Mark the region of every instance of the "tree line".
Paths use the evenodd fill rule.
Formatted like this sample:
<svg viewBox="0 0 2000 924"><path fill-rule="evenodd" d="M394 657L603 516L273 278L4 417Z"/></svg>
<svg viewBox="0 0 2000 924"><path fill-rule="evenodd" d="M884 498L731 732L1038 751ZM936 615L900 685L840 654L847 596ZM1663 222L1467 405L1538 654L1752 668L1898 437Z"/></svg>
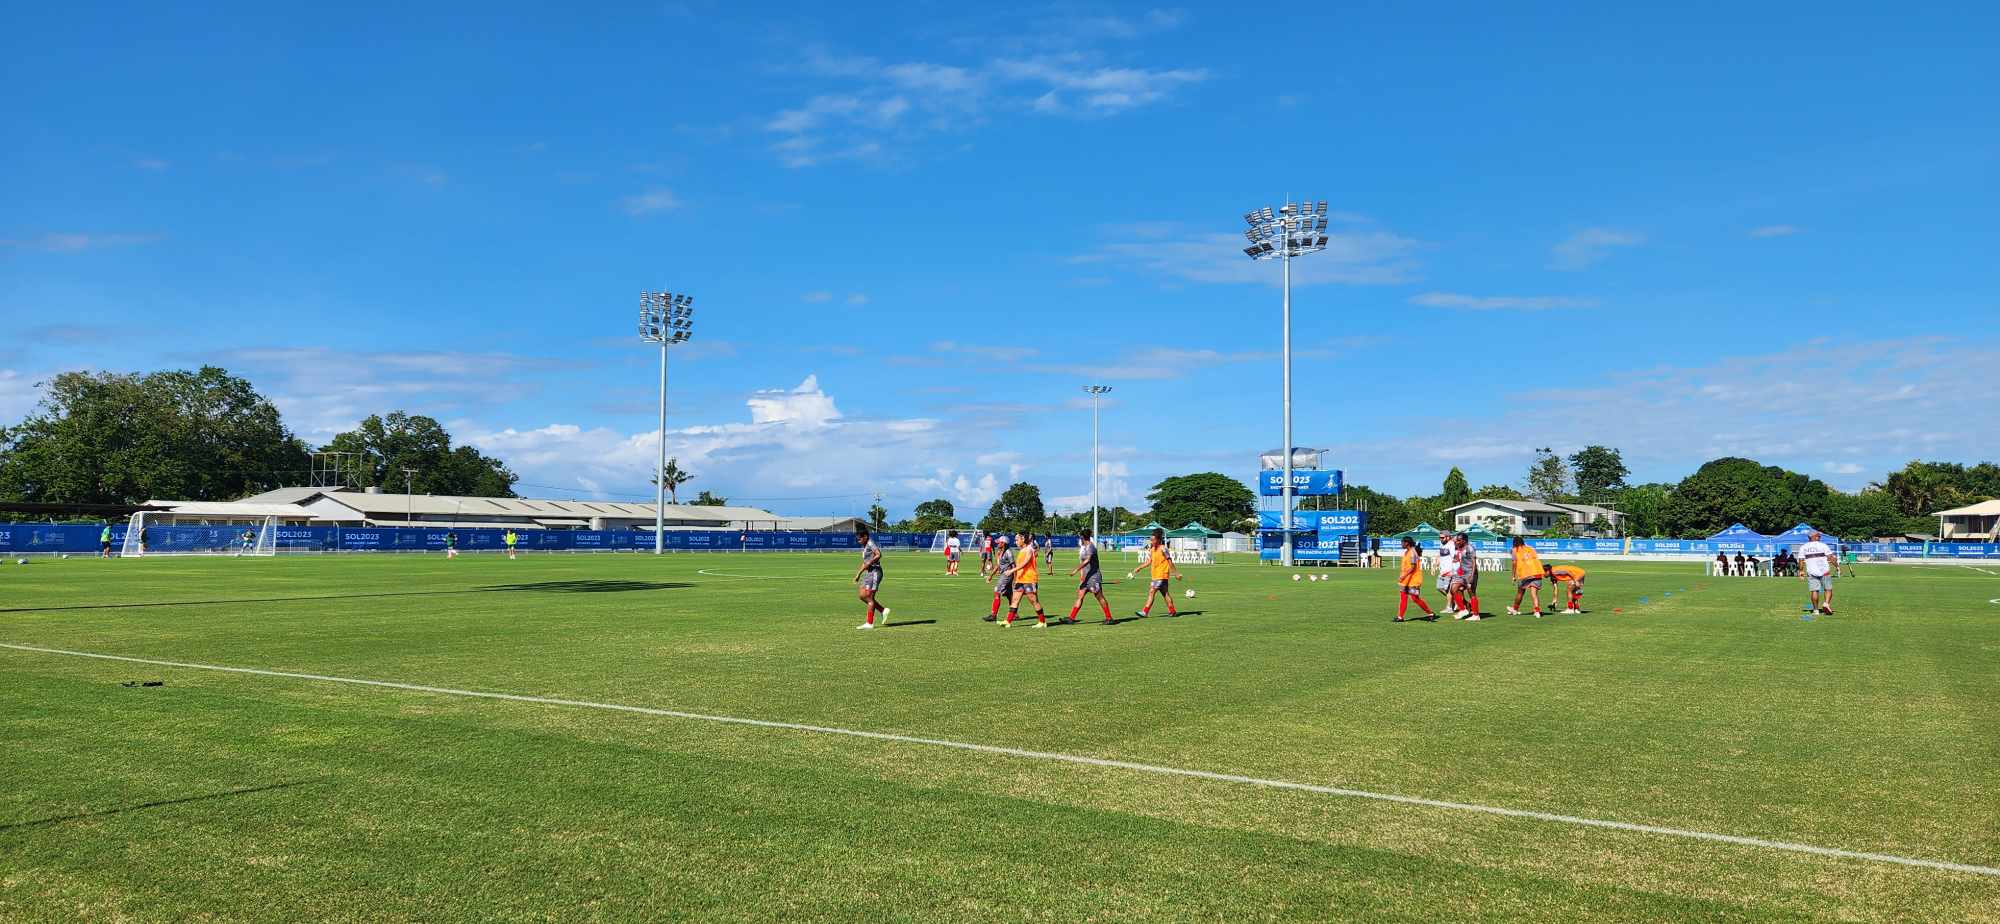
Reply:
<svg viewBox="0 0 2000 924"><path fill-rule="evenodd" d="M285 425L276 406L247 381L213 365L194 370L168 370L146 373L64 372L41 384L43 398L22 422L0 428L0 500L41 503L136 504L152 499L226 501L309 480L312 448ZM353 430L339 434L319 449L356 454L356 465L347 472L351 486L447 495L513 497L518 477L501 461L467 445L454 445L448 431L434 418L397 411L367 417Z"/></svg>

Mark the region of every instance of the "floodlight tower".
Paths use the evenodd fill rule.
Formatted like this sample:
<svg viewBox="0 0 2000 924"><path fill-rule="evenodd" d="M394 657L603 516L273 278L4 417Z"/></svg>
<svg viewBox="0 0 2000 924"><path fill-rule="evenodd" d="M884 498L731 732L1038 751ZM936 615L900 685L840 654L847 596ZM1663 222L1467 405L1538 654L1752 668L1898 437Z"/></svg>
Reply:
<svg viewBox="0 0 2000 924"><path fill-rule="evenodd" d="M1243 251L1254 260L1279 259L1283 266L1282 351L1283 381L1283 480L1281 488L1282 565L1289 567L1294 563L1292 524L1293 495L1292 472L1293 446L1292 442L1290 261L1296 257L1325 249L1328 243L1327 201L1295 203L1287 201L1277 210L1267 207L1244 214L1249 244Z"/></svg>
<svg viewBox="0 0 2000 924"><path fill-rule="evenodd" d="M642 342L660 344L659 408L658 425L659 448L656 472L656 500L655 555L664 554L664 506L666 497L665 474L667 455L665 443L665 423L669 346L686 342L691 336L693 310L691 295L662 292L643 292L638 328Z"/></svg>
<svg viewBox="0 0 2000 924"><path fill-rule="evenodd" d="M1085 385L1082 390L1091 395L1093 414L1093 453L1091 498L1093 507L1091 524L1093 541L1102 541L1099 535L1099 486L1100 474L1099 451L1099 405L1101 396L1112 391L1112 387L1104 385Z"/></svg>

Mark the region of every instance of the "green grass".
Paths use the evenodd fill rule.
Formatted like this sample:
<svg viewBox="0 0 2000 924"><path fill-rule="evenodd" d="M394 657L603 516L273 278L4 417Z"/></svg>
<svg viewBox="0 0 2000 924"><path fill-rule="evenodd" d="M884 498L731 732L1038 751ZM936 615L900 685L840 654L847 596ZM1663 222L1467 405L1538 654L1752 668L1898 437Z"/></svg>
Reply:
<svg viewBox="0 0 2000 924"><path fill-rule="evenodd" d="M899 626L859 633L848 555L679 555L673 556L361 557L255 560L41 561L0 571L0 643L633 705L940 738L1991 866L2000 860L2000 577L1961 567L1875 567L1840 585L1837 617L1801 620L1796 581L1703 579L1694 564L1591 563L1587 616L1393 625L1389 572L1337 572L1328 583L1295 583L1247 562L1193 568L1199 616L1037 630L980 623L989 596L973 577L945 579L935 556L892 554L884 594ZM2000 878L876 740L595 710L0 650L0 920L1206 920L2000 920ZM1143 598L1143 583L1110 588L1122 617ZM1504 582L1488 576L1486 610L1501 610Z"/></svg>

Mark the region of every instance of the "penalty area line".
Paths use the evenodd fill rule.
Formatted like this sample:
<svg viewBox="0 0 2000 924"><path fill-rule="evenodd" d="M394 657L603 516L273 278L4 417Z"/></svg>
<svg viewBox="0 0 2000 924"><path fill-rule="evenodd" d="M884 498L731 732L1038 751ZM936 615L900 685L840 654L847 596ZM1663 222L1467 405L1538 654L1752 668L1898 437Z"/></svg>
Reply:
<svg viewBox="0 0 2000 924"><path fill-rule="evenodd" d="M441 695L628 713L741 726L841 736L1144 773L1381 802L1695 840L1833 858L1866 861L2000 878L2000 868L1661 826L1607 820L1538 811L1441 800L1112 759L791 722L714 715L643 706L461 689L399 682L123 656L0 642L0 648L30 653L149 665L153 666L331 683Z"/></svg>

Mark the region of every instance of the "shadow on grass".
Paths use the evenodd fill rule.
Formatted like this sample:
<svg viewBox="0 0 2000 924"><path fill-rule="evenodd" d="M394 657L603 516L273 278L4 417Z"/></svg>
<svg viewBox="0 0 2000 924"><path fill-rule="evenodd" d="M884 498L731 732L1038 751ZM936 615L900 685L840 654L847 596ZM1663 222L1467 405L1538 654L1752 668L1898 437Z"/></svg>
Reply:
<svg viewBox="0 0 2000 924"><path fill-rule="evenodd" d="M888 628L909 626L932 625L937 623L937 619L923 619L921 620L905 620L893 622L883 622L879 624L879 628Z"/></svg>
<svg viewBox="0 0 2000 924"><path fill-rule="evenodd" d="M116 815L132 811L246 795L326 782L325 778L273 784L184 797L175 799L160 800L89 812L77 813L6 824L0 824L0 832L54 825L71 821Z"/></svg>
<svg viewBox="0 0 2000 924"><path fill-rule="evenodd" d="M616 593L688 588L696 585L687 583L620 580L566 580L504 585L494 585L475 588L468 592L534 592L557 593Z"/></svg>
<svg viewBox="0 0 2000 924"><path fill-rule="evenodd" d="M416 591L394 591L242 598L90 604L76 604L22 607L0 607L0 613L140 608L381 598L454 595L500 592L546 592L563 593L624 592L688 588L696 585L685 583L629 581L580 581L572 580L489 586L446 590Z"/></svg>

